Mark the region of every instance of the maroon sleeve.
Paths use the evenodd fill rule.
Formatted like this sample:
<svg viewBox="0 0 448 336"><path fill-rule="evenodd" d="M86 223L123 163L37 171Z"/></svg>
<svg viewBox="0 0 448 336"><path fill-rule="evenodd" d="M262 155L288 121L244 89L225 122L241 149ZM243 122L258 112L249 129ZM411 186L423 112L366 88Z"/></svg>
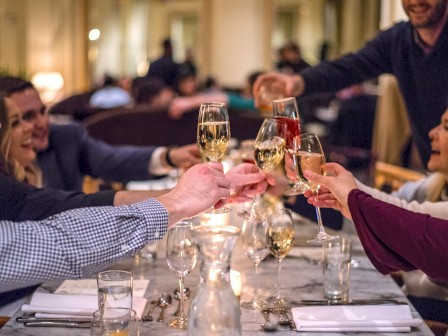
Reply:
<svg viewBox="0 0 448 336"><path fill-rule="evenodd" d="M431 217L425 214L415 213L381 201L355 188L349 195L348 203L354 224L367 255L376 268L383 274L387 274L393 271L400 270L408 271L415 269L419 269L435 279L448 280L448 221Z"/></svg>

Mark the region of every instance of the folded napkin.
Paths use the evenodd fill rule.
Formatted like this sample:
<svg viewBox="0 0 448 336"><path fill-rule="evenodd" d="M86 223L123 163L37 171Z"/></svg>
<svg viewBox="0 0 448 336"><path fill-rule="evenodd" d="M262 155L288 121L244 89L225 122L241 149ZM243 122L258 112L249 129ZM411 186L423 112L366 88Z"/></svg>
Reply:
<svg viewBox="0 0 448 336"><path fill-rule="evenodd" d="M347 331L384 332L410 332L412 327L416 327L422 324L422 320L413 318L408 305L379 305L349 306L339 305L337 306L324 306L300 307L292 308L292 315L298 331L316 331L339 332Z"/></svg>
<svg viewBox="0 0 448 336"><path fill-rule="evenodd" d="M35 317L42 318L66 318L91 317L93 313L98 309L98 299L97 295L57 294L35 292L33 295L29 304L22 305L21 311L27 313L36 313ZM146 298L133 297L133 308L136 312L137 316L141 316L143 312L147 302Z"/></svg>
<svg viewBox="0 0 448 336"><path fill-rule="evenodd" d="M93 295L97 295L98 288L96 279L81 279L79 280L67 280L63 281L61 285L56 289L55 294L74 294ZM149 284L149 280L133 280L133 297L144 297L147 288Z"/></svg>

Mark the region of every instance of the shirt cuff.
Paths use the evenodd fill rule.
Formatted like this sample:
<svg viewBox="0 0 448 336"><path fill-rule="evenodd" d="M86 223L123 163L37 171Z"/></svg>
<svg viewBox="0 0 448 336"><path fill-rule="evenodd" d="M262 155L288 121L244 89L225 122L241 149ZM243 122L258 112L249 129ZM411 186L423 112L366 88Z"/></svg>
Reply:
<svg viewBox="0 0 448 336"><path fill-rule="evenodd" d="M172 169L171 167L167 167L163 165L163 163L162 156L167 149L167 147L157 147L154 151L151 157L149 164L148 170L151 175L165 175L169 173Z"/></svg>
<svg viewBox="0 0 448 336"><path fill-rule="evenodd" d="M168 224L169 216L167 211L165 207L159 202L155 199L150 199L134 204L134 206L138 207L142 212L146 220L147 230L148 235L147 237L147 241L156 241L162 239L166 233L168 228Z"/></svg>

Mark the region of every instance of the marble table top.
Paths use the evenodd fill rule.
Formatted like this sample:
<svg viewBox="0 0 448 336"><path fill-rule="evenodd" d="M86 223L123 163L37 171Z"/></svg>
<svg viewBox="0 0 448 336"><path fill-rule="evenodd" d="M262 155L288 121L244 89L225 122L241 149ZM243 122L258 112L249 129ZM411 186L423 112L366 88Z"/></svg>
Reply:
<svg viewBox="0 0 448 336"><path fill-rule="evenodd" d="M286 257L282 263L281 285L283 294L289 301L291 306L304 299L323 299L322 266L303 257ZM404 302L408 302L400 289L390 276L384 276L376 271L365 255L357 237L353 237L355 241L353 257L356 261L356 266L351 269L351 280L350 295L352 299L398 299ZM150 283L145 296L149 301L157 299L160 294L164 292L172 293L178 285L177 277L169 270L165 258L165 240L161 240L159 244L157 259L154 264L136 257L121 261L110 268L132 270L135 279L149 279ZM90 329L50 328L38 327L40 328L25 327L20 323L15 322L15 318L22 315L20 309L0 331L0 335L8 335L23 336L27 335L40 336L49 336L65 334L63 336L85 336L90 335ZM243 254L240 238L235 248L232 258L232 269L241 272L243 288L241 300L251 299L253 292L253 284L254 268L253 263ZM272 257L268 257L259 265L257 280L259 297L267 297L273 295L276 287L277 275L277 260ZM261 329L260 325L264 320L262 314L258 311L253 311L241 308L242 313L241 317L244 336L265 336L266 332ZM141 323L140 335L165 336L186 335L186 331L180 331L169 327L164 323L154 321ZM301 245L316 233L317 226L299 220L296 224L296 244ZM192 273L186 277L185 283L190 289L193 296L199 280L199 269L197 265ZM384 335L434 335L425 323L418 328L412 328L411 333L384 333ZM58 286L61 281L48 281L37 290L45 292L53 292ZM285 327L281 327L273 334L278 335L293 335L297 333ZM166 310L166 320L171 319L173 313L176 308L177 302ZM328 335L372 335L372 333L352 332L350 333L328 333ZM300 335L327 335L321 332L301 332ZM413 317L421 317L409 303Z"/></svg>

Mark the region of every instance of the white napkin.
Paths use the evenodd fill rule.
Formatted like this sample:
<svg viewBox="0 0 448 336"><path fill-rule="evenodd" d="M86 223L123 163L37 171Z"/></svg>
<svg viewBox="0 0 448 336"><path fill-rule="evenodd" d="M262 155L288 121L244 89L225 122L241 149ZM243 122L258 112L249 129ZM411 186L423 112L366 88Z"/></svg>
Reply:
<svg viewBox="0 0 448 336"><path fill-rule="evenodd" d="M350 331L381 332L410 332L412 327L416 327L422 324L422 320L413 318L408 305L367 305L363 306L345 305L337 305L333 306L320 306L300 307L292 308L292 315L298 331L325 331L329 332Z"/></svg>
<svg viewBox="0 0 448 336"><path fill-rule="evenodd" d="M21 307L22 312L31 313L36 313L35 317L42 318L67 318L90 317L98 308L98 299L97 295L58 294L44 293L37 293L36 291L33 295L29 304L25 304ZM136 312L137 316L141 316L147 303L147 299L145 298L133 297L133 308Z"/></svg>
<svg viewBox="0 0 448 336"><path fill-rule="evenodd" d="M97 281L94 279L81 279L79 280L67 280L63 281L61 285L56 289L55 294L74 294L93 295L97 295L98 288L97 287ZM144 297L147 288L149 284L149 280L133 280L133 297Z"/></svg>

